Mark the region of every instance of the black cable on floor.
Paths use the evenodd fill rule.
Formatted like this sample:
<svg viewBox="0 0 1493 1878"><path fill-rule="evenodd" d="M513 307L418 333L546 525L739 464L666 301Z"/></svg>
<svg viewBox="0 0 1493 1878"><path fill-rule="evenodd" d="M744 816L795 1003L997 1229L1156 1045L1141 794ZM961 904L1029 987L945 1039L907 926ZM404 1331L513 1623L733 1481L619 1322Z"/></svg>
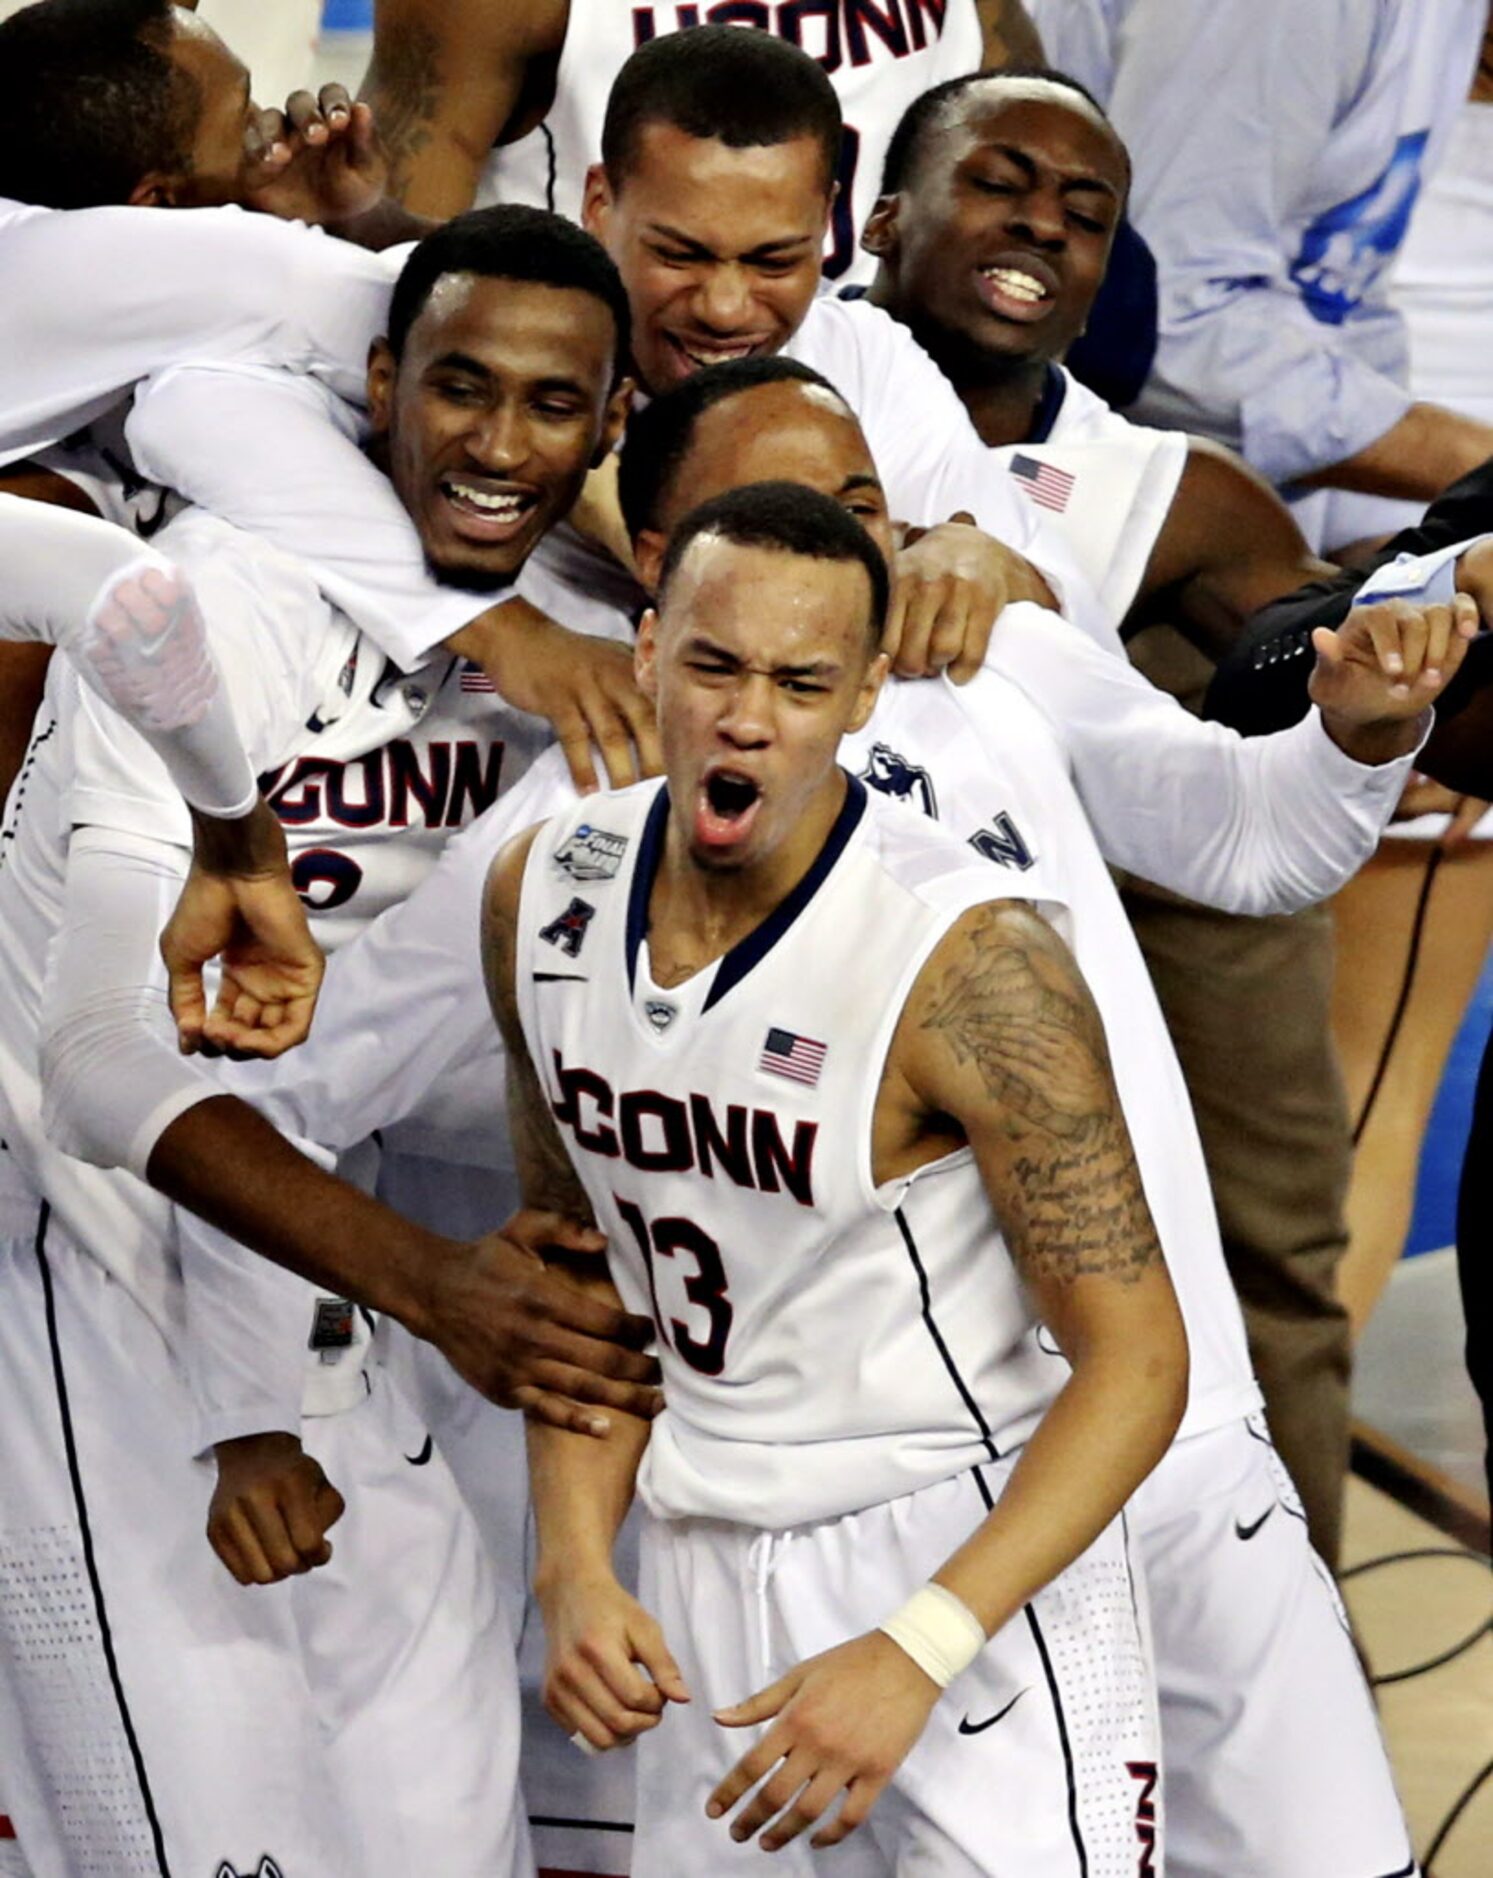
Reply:
<svg viewBox="0 0 1493 1878"><path fill-rule="evenodd" d="M1370 1675L1369 1682L1376 1689L1407 1681L1452 1662L1472 1648L1486 1635L1493 1633L1493 1616L1480 1622L1469 1635L1447 1650L1418 1664L1383 1675ZM1339 1574L1340 1583L1389 1565L1432 1558L1466 1559L1481 1567L1483 1563L1476 1554L1457 1548L1432 1547L1404 1550L1363 1561Z"/></svg>
<svg viewBox="0 0 1493 1878"><path fill-rule="evenodd" d="M1357 1146L1370 1117L1398 1038L1412 988L1420 951L1431 890L1444 853L1438 845L1431 845L1414 916L1405 966L1396 1003L1373 1075L1352 1135L1353 1146Z"/></svg>
<svg viewBox="0 0 1493 1878"><path fill-rule="evenodd" d="M1433 1861L1443 1848L1448 1837L1457 1822L1479 1790L1493 1773L1493 1759L1490 1759L1475 1776L1452 1807L1433 1839L1423 1860L1423 1870L1426 1878L1434 1878Z"/></svg>

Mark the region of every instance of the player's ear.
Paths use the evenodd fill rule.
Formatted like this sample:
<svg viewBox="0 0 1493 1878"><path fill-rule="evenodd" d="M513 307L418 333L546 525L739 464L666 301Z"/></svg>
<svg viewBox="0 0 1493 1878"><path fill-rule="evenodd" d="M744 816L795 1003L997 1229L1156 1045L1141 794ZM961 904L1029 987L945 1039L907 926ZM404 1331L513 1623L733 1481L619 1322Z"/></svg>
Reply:
<svg viewBox="0 0 1493 1878"><path fill-rule="evenodd" d="M639 624L635 649L635 674L639 690L653 703L657 703L657 647L656 640L658 619L657 610L649 606L642 615Z"/></svg>
<svg viewBox="0 0 1493 1878"><path fill-rule="evenodd" d="M397 363L386 339L379 336L370 345L366 382L366 400L373 432L377 435L386 434L390 428Z"/></svg>
<svg viewBox="0 0 1493 1878"><path fill-rule="evenodd" d="M599 467L614 451L620 439L630 412L634 393L634 381L624 376L610 395L606 406L601 435L591 461L591 468Z"/></svg>
<svg viewBox="0 0 1493 1878"><path fill-rule="evenodd" d="M154 170L148 172L138 180L132 189L127 200L129 206L154 207L177 207L180 192L181 178L169 172Z"/></svg>
<svg viewBox="0 0 1493 1878"><path fill-rule="evenodd" d="M890 668L890 655L880 650L869 663L860 684L850 721L846 728L846 734L851 734L863 728L873 713L881 688Z"/></svg>
<svg viewBox="0 0 1493 1878"><path fill-rule="evenodd" d="M656 592L658 579L667 545L667 536L659 530L642 529L633 541L633 556L638 578L645 591L651 595Z"/></svg>
<svg viewBox="0 0 1493 1878"><path fill-rule="evenodd" d="M614 203L614 196L604 164L597 162L588 168L584 182L581 215L582 226L590 234L604 240L604 231Z"/></svg>
<svg viewBox="0 0 1493 1878"><path fill-rule="evenodd" d="M863 250L884 260L895 260L899 241L900 193L880 196L868 217L860 238L860 245Z"/></svg>

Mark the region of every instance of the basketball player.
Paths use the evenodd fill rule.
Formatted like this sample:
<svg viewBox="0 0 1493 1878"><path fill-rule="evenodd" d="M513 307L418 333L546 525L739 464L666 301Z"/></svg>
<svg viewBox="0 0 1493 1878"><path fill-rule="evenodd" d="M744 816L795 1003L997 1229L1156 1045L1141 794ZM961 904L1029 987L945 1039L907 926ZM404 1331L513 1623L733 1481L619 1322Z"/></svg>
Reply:
<svg viewBox="0 0 1493 1878"><path fill-rule="evenodd" d="M992 644L993 667L968 692L915 684L890 687L849 761L874 783L932 810L1007 874L1007 891L1070 900L1084 970L1095 986L1146 1180L1174 1268L1194 1352L1189 1434L1162 1466L1179 1482L1141 1521L1157 1557L1192 1588L1168 1605L1161 1670L1181 1699L1162 1714L1175 1739L1173 1819L1187 1808L1206 1846L1252 1830L1272 1878L1271 1848L1301 1834L1303 1878L1321 1847L1361 1830L1371 1857L1404 1837L1367 1696L1298 1520L1281 1513L1251 1551L1232 1532L1276 1500L1273 1453L1244 1423L1259 1402L1218 1243L1186 1098L1164 1027L1083 807L1117 862L1148 866L1177 891L1259 911L1331 891L1367 854L1402 785L1405 756L1377 770L1344 765L1326 738L1273 746L1222 743L1131 671L1070 633L1052 636L1010 612ZM567 806L563 769L543 757L513 796L453 843L425 887L331 965L317 1033L303 1051L261 1074L248 1067L234 1079L284 1126L337 1147L410 1117L445 1131L452 1161L472 1159L493 1078L467 1021L476 962L463 937L475 915L483 866L507 833ZM730 488L754 473L784 469L840 501L890 544L885 501L860 433L838 398L789 360L717 368L648 407L624 451L622 484L635 520L658 495L661 518L639 524L639 558L646 564L691 492ZM1270 1632L1275 1594L1246 1602L1233 1573L1269 1579L1300 1627L1272 1635L1270 1680L1254 1675L1261 1642L1241 1612ZM1314 1765L1312 1795L1299 1793L1302 1734L1313 1737L1330 1722L1340 1745L1333 1766ZM473 1113L463 1132L445 1090L469 1090ZM1218 1676L1207 1705L1195 1701L1199 1660ZM1373 644L1363 618L1353 624L1359 650ZM420 982L417 1026L404 987ZM1255 1696L1242 1724L1236 1711L1244 1687ZM573 861L584 894L585 843ZM1383 714L1382 691L1365 715Z"/></svg>
<svg viewBox="0 0 1493 1878"><path fill-rule="evenodd" d="M657 696L668 780L606 805L614 867L576 893L574 812L509 845L495 863L483 920L485 969L510 1062L510 1119L526 1192L603 1224L618 1287L655 1310L669 1399L647 1456L644 1584L686 1668L663 1682L681 1708L642 1747L637 1854L641 1870L735 1869L759 1827L770 1851L813 1829L817 1845L837 1845L892 1791L870 1834L888 1872L916 1859L934 1873L1067 1870L1081 1844L1101 1863L1134 1856L1138 1788L1125 1763L1151 1765L1145 1646L1116 1515L1170 1440L1185 1396L1186 1344L1108 1071L1100 1025L1064 946L1027 907L991 900L992 878L964 849L881 807L835 763L841 735L866 722L882 675L883 556L833 499L770 483L704 503L676 530L638 646L645 686ZM535 1440L540 1572L574 1584L605 1568L642 1440L609 1442L605 1469ZM1036 1677L1042 1690L956 1771L957 1707L937 1699L956 1675L962 1700L994 1713ZM1070 1354L1068 1373L1035 1346L1035 1310ZM778 1718L748 1754L719 1730ZM1026 1790L1020 1810L998 1794L1019 1768ZM770 1775L731 1825L712 1824ZM702 1584L714 1586L709 1624L697 1621Z"/></svg>
<svg viewBox="0 0 1493 1878"><path fill-rule="evenodd" d="M448 216L479 200L523 200L578 217L585 171L596 156L608 89L630 53L658 35L723 20L771 31L817 58L835 85L847 122L825 272L828 279L865 276L854 242L872 202L885 143L901 110L923 89L964 71L1042 56L1021 0L953 0L953 5L869 13L836 4L801 15L673 5L625 6L618 0L528 0L502 7L489 0L381 0L376 8L373 58L364 85L391 157L394 188L406 205L427 215Z"/></svg>
<svg viewBox="0 0 1493 1878"><path fill-rule="evenodd" d="M152 760L84 701L61 666L12 813L1 891L15 987L0 1074L5 1118L7 1368L28 1411L9 1420L5 1539L18 1566L0 1610L10 1640L0 1710L8 1801L39 1871L70 1871L95 1854L122 1872L250 1855L272 1824L279 1854L328 1872L403 1872L423 1852L452 1872L510 1871L526 1857L514 1800L517 1722L511 1635L471 1518L396 1386L368 1370L366 1330L352 1307L277 1274L275 1310L238 1317L232 1262L178 1261L164 1204L131 1179L73 1163L59 1147L142 1172L164 1187L197 1183L223 1197L286 1180L301 1190L278 1252L326 1275L381 1209L299 1167L285 1143L266 1161L245 1141L224 1164L211 1145L224 1105L151 1035L156 907L180 879L180 816ZM621 427L626 305L606 257L574 227L526 210L494 210L448 224L407 263L369 376L379 453L432 561L476 587L509 571ZM296 877L328 945L409 890L445 839L532 756L542 732L467 683L457 660L400 675L282 557L191 511L161 534L195 579L251 757L296 848ZM321 1563L317 1581L263 1610L247 1610L222 1571L196 1571L203 1482L193 1451L216 1448L219 1549L245 1583ZM33 1580L64 1570L87 1607L46 1618L72 1627L70 1650L32 1650ZM394 1226L363 1278L443 1242ZM317 1463L348 1484L356 1505L330 1568L323 1532L342 1512ZM533 1261L492 1241L470 1263L480 1286ZM194 1401L188 1376L213 1342L202 1321L229 1344ZM84 1722L53 1726L69 1680L88 1691ZM498 1327L469 1322L459 1338L470 1356ZM144 1474L152 1486L143 1514L124 1489ZM300 1454L307 1331L313 1356ZM171 1555L169 1606L160 1599L162 1553ZM382 1562L397 1549L407 1585ZM623 1375L647 1369L619 1350ZM540 1364L529 1381L564 1380Z"/></svg>
<svg viewBox="0 0 1493 1878"><path fill-rule="evenodd" d="M243 66L191 13L158 0L111 0L103 9L77 0L41 0L0 25L0 198L0 238L5 276L26 286L0 301L0 470L43 452L90 501L130 526L157 527L167 510L115 444L54 460L56 446L104 418L149 373L199 357L247 368L288 365L311 376L304 397L274 411L268 474L252 459L239 488L191 493L217 512L303 555L323 586L392 657L415 667L440 644L484 663L505 699L553 719L578 760L578 779L594 784L591 735L621 781L639 774L632 727L648 723L624 656L548 627L528 610L498 616L429 577L403 511L350 438L359 431L369 344L382 332L398 261L237 207L199 209L193 216L141 215L125 205L227 200L329 221L350 202L334 157L356 130L358 112L311 144L315 116L301 109L270 197L256 187L243 142L261 143ZM34 652L6 657L7 693L28 686L16 743L22 749L42 678ZM229 417L244 452L245 420ZM65 214L34 205L55 200L69 205ZM80 87L91 108L75 108Z"/></svg>

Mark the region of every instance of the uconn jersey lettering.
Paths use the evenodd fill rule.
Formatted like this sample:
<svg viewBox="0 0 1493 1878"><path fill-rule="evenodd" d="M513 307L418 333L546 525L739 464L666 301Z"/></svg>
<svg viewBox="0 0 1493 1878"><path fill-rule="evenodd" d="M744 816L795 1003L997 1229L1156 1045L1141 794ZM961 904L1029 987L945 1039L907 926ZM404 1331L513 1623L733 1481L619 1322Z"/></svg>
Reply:
<svg viewBox="0 0 1493 1878"><path fill-rule="evenodd" d="M452 833L483 813L525 770L549 739L542 722L509 710L489 687L476 685L469 667L444 655L439 663L407 677L374 660L378 676L371 685L359 666L373 649L360 645L339 682L338 692L311 719L282 764L260 776L261 791L287 833L293 880L313 919L313 929L323 947L334 947L417 887Z"/></svg>
<svg viewBox="0 0 1493 1878"><path fill-rule="evenodd" d="M764 31L804 50L821 64L839 95L845 126L838 172L839 189L823 268L828 279L869 281L875 264L858 250L857 237L876 198L885 150L897 122L912 100L933 85L981 67L982 38L974 0L672 0L638 5L633 0L572 0L556 76L554 101L542 125L525 137L493 151L477 202L520 201L578 218L585 170L599 158L602 122L612 81L629 55L651 39L703 25L733 24Z"/></svg>

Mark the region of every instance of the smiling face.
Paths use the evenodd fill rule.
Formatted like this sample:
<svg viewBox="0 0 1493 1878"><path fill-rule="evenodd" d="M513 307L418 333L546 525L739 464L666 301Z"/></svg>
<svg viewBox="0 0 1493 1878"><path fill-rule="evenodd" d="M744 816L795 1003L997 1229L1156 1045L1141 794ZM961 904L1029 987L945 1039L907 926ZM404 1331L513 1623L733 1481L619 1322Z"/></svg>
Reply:
<svg viewBox="0 0 1493 1878"><path fill-rule="evenodd" d="M803 319L816 291L832 193L826 183L824 149L813 135L746 149L692 136L665 122L643 128L625 176L613 184L599 164L587 176L582 222L607 248L624 279L632 309L634 360L641 383L657 394L709 363L781 350Z"/></svg>
<svg viewBox="0 0 1493 1878"><path fill-rule="evenodd" d="M1116 134L1081 95L1047 81L997 80L967 89L951 101L947 116L927 128L902 192L881 202L868 224L865 245L880 256L892 286L891 309L944 353L937 337L956 340L958 350L1023 360L1058 358L1081 332L1103 277L1128 184L1128 164Z"/></svg>
<svg viewBox="0 0 1493 1878"><path fill-rule="evenodd" d="M708 533L692 542L670 579L659 615L645 614L638 646L639 683L655 702L671 800L694 865L715 875L768 865L794 847L838 784L836 760L840 739L868 718L886 663L870 642L871 585L861 562L810 558L775 548L747 547Z"/></svg>
<svg viewBox="0 0 1493 1878"><path fill-rule="evenodd" d="M417 527L431 572L445 583L482 590L510 581L537 542L573 505L589 467L612 447L625 420L628 387L612 390L617 330L603 301L580 289L452 273L440 278L414 321L397 363L384 342L376 342L370 364L368 394L374 434L397 492Z"/></svg>
<svg viewBox="0 0 1493 1878"><path fill-rule="evenodd" d="M653 590L669 534L689 509L731 489L778 478L806 486L833 499L860 521L890 563L893 546L887 503L869 449L857 420L837 395L817 385L791 380L750 387L707 408L695 422L687 450L662 496L658 530L644 530L635 544L638 568L645 586Z"/></svg>

